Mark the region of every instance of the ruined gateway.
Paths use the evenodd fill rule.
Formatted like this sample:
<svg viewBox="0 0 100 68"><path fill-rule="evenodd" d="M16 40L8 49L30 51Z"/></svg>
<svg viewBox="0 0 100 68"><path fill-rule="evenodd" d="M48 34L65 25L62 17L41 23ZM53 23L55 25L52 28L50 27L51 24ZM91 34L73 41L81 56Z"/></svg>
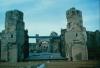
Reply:
<svg viewBox="0 0 100 68"><path fill-rule="evenodd" d="M45 50L42 50L42 51L45 51L45 50L48 51L49 53L60 53L62 57L64 57L65 59L67 58L69 61L88 60L88 52L87 52L87 46L86 46L86 42L87 42L87 35L86 35L86 30L85 27L83 27L83 21L82 21L82 12L81 11L74 8L71 8L66 13L67 22L68 22L67 27L66 29L63 29L61 30L61 34L58 39L55 39L53 36L52 37L50 36L52 39L49 40L53 40L53 42L49 42L49 44L53 44L53 49L52 46L48 45L48 43L46 41L45 42L44 41L42 43L43 43L41 46L43 45L43 46L46 46L46 44L50 47L48 48L49 50L47 50L46 49L42 47L42 49L45 49ZM18 10L11 10L11 11L8 11L6 12L6 18L5 18L5 30L2 31L2 32L0 33L0 41L1 41L1 44L0 44L1 45L1 59L2 61L17 62L17 61L22 61L25 60L29 56L29 41L28 40L29 37L27 33L29 32L27 30L25 30L24 21L23 21L23 13L21 11L18 11ZM45 45L43 45L43 44L45 44ZM56 37L56 36L54 35ZM46 44L45 43L46 42ZM52 49L52 51L51 50Z"/></svg>

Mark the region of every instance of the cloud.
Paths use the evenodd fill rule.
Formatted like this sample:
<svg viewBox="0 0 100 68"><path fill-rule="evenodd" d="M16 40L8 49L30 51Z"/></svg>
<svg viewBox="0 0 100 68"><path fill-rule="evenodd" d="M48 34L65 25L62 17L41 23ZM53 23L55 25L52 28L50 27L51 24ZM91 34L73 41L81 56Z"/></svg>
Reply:
<svg viewBox="0 0 100 68"><path fill-rule="evenodd" d="M84 26L88 29L87 30L91 31L100 30L99 25L100 27L99 23L100 25L100 22L99 18L100 18L99 16L95 14L90 14L92 15L84 15L83 18L83 22Z"/></svg>
<svg viewBox="0 0 100 68"><path fill-rule="evenodd" d="M53 6L56 2L56 0L39 0L35 1L34 3L34 1L30 3L35 5L31 5L30 7L27 7L25 11L26 15L29 15L30 13L33 14L38 14L43 12L47 12L45 11L49 9L52 7L53 7Z"/></svg>
<svg viewBox="0 0 100 68"><path fill-rule="evenodd" d="M0 6L8 6L16 4L21 4L29 1L31 0L8 0L10 1L6 0L0 0Z"/></svg>

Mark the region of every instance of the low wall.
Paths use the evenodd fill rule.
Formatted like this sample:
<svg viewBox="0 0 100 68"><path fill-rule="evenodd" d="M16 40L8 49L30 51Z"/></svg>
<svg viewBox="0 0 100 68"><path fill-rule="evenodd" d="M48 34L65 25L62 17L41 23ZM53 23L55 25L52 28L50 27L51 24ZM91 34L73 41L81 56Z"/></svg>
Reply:
<svg viewBox="0 0 100 68"><path fill-rule="evenodd" d="M42 65L40 64L44 65L45 68L100 68L100 64L99 61L73 61L75 62L70 61L66 61L62 60L58 61L54 60L56 61L52 60L54 61L38 61L24 62L11 63L5 62L0 62L0 68L36 68L40 66Z"/></svg>

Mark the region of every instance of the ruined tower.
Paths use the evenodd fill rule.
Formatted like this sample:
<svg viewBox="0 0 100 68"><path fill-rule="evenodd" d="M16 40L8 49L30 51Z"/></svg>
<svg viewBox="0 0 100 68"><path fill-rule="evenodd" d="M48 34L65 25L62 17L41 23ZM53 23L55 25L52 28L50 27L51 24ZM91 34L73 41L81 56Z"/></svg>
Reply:
<svg viewBox="0 0 100 68"><path fill-rule="evenodd" d="M2 31L2 35L1 46L1 60L5 61L9 61L14 62L19 61L23 59L23 51L22 50L24 49L22 49L24 45L24 26L23 17L23 13L21 11L15 10L11 10L13 11L8 11L6 12L5 21L5 30Z"/></svg>
<svg viewBox="0 0 100 68"><path fill-rule="evenodd" d="M87 40L86 30L84 26L83 28L82 12L81 11L74 8L70 8L66 13L67 23L67 29L65 33L65 40L66 54L66 58L69 58L67 59L75 61L80 60L88 60L88 55L87 48L86 44Z"/></svg>

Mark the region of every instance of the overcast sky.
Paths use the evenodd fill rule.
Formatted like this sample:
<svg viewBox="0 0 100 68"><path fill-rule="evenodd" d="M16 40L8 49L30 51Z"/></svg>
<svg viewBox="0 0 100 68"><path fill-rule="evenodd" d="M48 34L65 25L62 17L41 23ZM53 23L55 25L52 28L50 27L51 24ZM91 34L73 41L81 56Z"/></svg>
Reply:
<svg viewBox="0 0 100 68"><path fill-rule="evenodd" d="M81 10L83 15L83 20L84 26L85 26L87 30L92 31L96 31L94 30L100 29L100 11L99 6L100 0L0 0L0 32L4 29L5 23L5 13L6 11L11 10L17 9L23 12L24 14L24 16L25 28L28 29L29 33L29 35L33 35L37 34L44 35L50 35L50 32L55 31L60 34L61 27L62 28L66 28L67 21L66 18L66 10L70 9L71 7L75 7L77 9Z"/></svg>

